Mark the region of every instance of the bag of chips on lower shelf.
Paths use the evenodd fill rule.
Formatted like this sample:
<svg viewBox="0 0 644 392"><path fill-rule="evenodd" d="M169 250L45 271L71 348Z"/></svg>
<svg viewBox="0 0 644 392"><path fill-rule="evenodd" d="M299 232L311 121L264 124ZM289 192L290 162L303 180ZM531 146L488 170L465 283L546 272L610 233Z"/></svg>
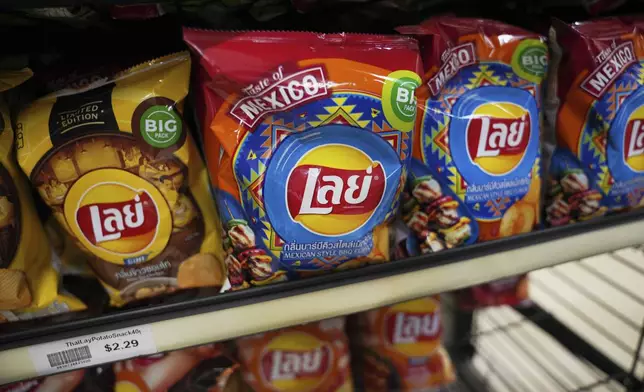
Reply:
<svg viewBox="0 0 644 392"><path fill-rule="evenodd" d="M345 334L345 318L334 318L304 325L296 326L237 339L236 341L237 355L244 380L254 392L291 391L331 392L338 391L346 392L353 391L348 340Z"/></svg>
<svg viewBox="0 0 644 392"><path fill-rule="evenodd" d="M372 392L398 391L405 392L436 391L455 380L455 373L448 354L441 343L442 323L439 296L432 296L385 307L350 316L350 334L354 367L354 376L356 380L357 389Z"/></svg>
<svg viewBox="0 0 644 392"><path fill-rule="evenodd" d="M217 343L178 350L166 353L126 360L90 368L77 370L14 383L0 387L1 392L207 392L248 392L241 378L238 365L227 353L223 344Z"/></svg>
<svg viewBox="0 0 644 392"><path fill-rule="evenodd" d="M225 243L229 276L233 288L244 288L334 270L387 261L389 256L388 220L395 215L408 167L416 109L414 91L419 82L419 60L415 41L407 37L345 34L322 34L303 32L217 32L186 29L183 37L197 55L202 69L198 91L201 103L215 106L200 109L200 117L212 120L203 127L206 154L226 232Z"/></svg>
<svg viewBox="0 0 644 392"><path fill-rule="evenodd" d="M549 225L556 226L579 221L584 221L607 214L644 206L644 32L631 21L615 17L570 24L557 20L553 21L556 44L563 52L558 70L556 90L559 106L556 122L556 144L550 166L546 205L546 221Z"/></svg>
<svg viewBox="0 0 644 392"><path fill-rule="evenodd" d="M65 392L84 391L81 386L86 373L86 369L77 370L56 374L6 385L0 387L0 391L5 392ZM112 390L108 385L103 389L98 389L98 391L103 391L107 392Z"/></svg>
<svg viewBox="0 0 644 392"><path fill-rule="evenodd" d="M223 261L219 220L208 187L208 177L202 159L182 118L183 103L188 91L190 71L189 53L178 53L152 60L108 77L95 78L91 84L64 88L37 100L20 113L20 141L17 146L19 163L40 195L49 206L60 224L86 254L90 267L109 293L114 305L186 288L208 286L223 287L226 281Z"/></svg>
<svg viewBox="0 0 644 392"><path fill-rule="evenodd" d="M181 392L242 392L246 390L243 386L239 372L239 365L227 355L223 344L215 343L165 353L118 362L112 365L115 376L115 382L113 390L117 392L154 392L158 391Z"/></svg>
<svg viewBox="0 0 644 392"><path fill-rule="evenodd" d="M489 306L498 306L503 305L516 306L525 305L530 303L528 290L529 286L529 280L527 275L519 275L501 279L456 291L457 304L461 310L472 310Z"/></svg>

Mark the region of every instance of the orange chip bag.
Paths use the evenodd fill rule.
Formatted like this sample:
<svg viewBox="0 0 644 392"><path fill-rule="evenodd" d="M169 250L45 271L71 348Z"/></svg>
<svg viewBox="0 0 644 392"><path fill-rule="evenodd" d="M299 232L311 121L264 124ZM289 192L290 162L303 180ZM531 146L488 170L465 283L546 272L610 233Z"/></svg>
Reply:
<svg viewBox="0 0 644 392"><path fill-rule="evenodd" d="M65 372L34 379L22 381L16 383L0 386L0 392L70 392L84 390L82 384L87 372L85 369L72 370L74 371Z"/></svg>
<svg viewBox="0 0 644 392"><path fill-rule="evenodd" d="M399 391L403 392L436 390L455 380L454 370L448 354L441 344L442 321L440 315L440 304L438 296L433 296L410 301L365 312L352 316L351 338L354 349L352 354L355 365L354 375L361 390L372 392Z"/></svg>
<svg viewBox="0 0 644 392"><path fill-rule="evenodd" d="M224 346L220 343L213 343L174 351L170 352L116 362L112 365L115 375L114 392L199 392L203 391L214 392L242 392L241 381L238 370L239 366L227 354Z"/></svg>
<svg viewBox="0 0 644 392"><path fill-rule="evenodd" d="M530 232L540 225L541 207L541 173L540 150L542 93L541 86L548 67L548 53L544 38L535 33L494 20L444 16L429 19L416 26L399 27L400 32L416 36L420 41L425 73L422 86L417 90L419 109L407 194L403 195L403 218L417 238L421 253L433 253L446 249ZM501 284L503 291L497 291L496 285L482 286L462 298L469 297L469 305L513 304L525 301L524 278L517 278L514 285Z"/></svg>
<svg viewBox="0 0 644 392"><path fill-rule="evenodd" d="M430 18L418 26L400 27L399 31L417 36L420 41L425 71L424 83L417 93L421 110L418 115L409 187L415 203L409 203L410 227L423 239L436 237L436 242L448 248L530 232L539 224L541 178L540 165L541 105L541 84L547 71L548 55L545 38L520 28L492 20L449 17Z"/></svg>
<svg viewBox="0 0 644 392"><path fill-rule="evenodd" d="M608 214L644 206L644 24L636 18L606 18L570 24L555 19L553 26L556 33L556 42L563 52L557 75L557 96L560 102L556 122L556 146L550 163L546 220L549 225L556 226L578 221L584 221Z"/></svg>
<svg viewBox="0 0 644 392"><path fill-rule="evenodd" d="M206 123L203 127L206 155L226 233L225 243L230 282L233 288L241 288L371 263L383 262L389 259L388 221L395 215L411 152L411 138L416 112L414 91L420 80L417 74L419 62L415 41L407 37L345 34L322 34L303 32L221 32L189 30L184 31L184 38L198 55L201 67L198 90L203 106L200 116Z"/></svg>
<svg viewBox="0 0 644 392"><path fill-rule="evenodd" d="M350 357L347 337L344 332L345 318L335 318L237 339L236 344L245 382L256 392L292 391L329 392L339 391L348 392L353 390L350 363Z"/></svg>

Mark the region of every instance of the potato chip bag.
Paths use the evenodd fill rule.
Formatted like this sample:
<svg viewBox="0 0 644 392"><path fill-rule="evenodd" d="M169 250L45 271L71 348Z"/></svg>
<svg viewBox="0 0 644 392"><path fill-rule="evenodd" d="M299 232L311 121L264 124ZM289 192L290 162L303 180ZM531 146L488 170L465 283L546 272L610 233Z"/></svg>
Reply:
<svg viewBox="0 0 644 392"><path fill-rule="evenodd" d="M540 144L542 82L547 71L548 53L544 37L492 20L449 17L428 19L419 26L399 27L400 32L416 36L420 41L425 73L422 86L417 91L419 109L411 168L403 204L403 218L416 236L422 253L431 253L454 247L530 232L540 223L541 189ZM524 276L510 279L516 283L508 288L505 280L458 293L463 307L521 303L527 297L526 280Z"/></svg>
<svg viewBox="0 0 644 392"><path fill-rule="evenodd" d="M551 159L546 207L546 220L549 225L557 226L572 222L581 221L644 205L644 30L629 22L615 18L607 18L568 25L558 20L553 21L558 46L563 50L562 59L558 69L556 90L560 102L556 123L556 148Z"/></svg>
<svg viewBox="0 0 644 392"><path fill-rule="evenodd" d="M372 392L398 391L402 392L423 391L436 391L455 380L455 373L448 354L441 344L442 321L440 314L439 296L431 296L352 315L350 333L354 366L354 375L360 390Z"/></svg>
<svg viewBox="0 0 644 392"><path fill-rule="evenodd" d="M188 90L190 70L190 59L188 53L179 53L150 61L106 78L101 78L85 87L63 89L39 99L22 112L19 120L21 131L17 146L19 163L43 199L51 208L58 221L87 255L90 267L106 288L114 305L183 288L206 286L222 287L225 282L219 222L208 188L207 172L197 149L182 118L183 102Z"/></svg>
<svg viewBox="0 0 644 392"><path fill-rule="evenodd" d="M465 289L457 290L456 295L457 303L460 310L472 310L479 309L484 307L505 305L512 306L528 305L530 303L529 294L529 280L527 274L512 276L481 284Z"/></svg>
<svg viewBox="0 0 644 392"><path fill-rule="evenodd" d="M225 347L220 343L214 343L159 354L116 362L112 366L115 376L115 385L109 389L118 392L155 392L159 391L178 392L242 392L241 381L239 373L239 365L225 353Z"/></svg>
<svg viewBox="0 0 644 392"><path fill-rule="evenodd" d="M411 221L414 229L427 231L423 236L431 239L430 248L451 247L510 236L531 231L540 222L540 157L541 85L547 69L547 49L544 38L519 28L488 20L447 17L426 20L419 26L398 28L401 32L418 36L425 69L424 84L418 91L420 109L414 147L414 159L420 164L412 165L410 180L410 191L417 204L409 203Z"/></svg>
<svg viewBox="0 0 644 392"><path fill-rule="evenodd" d="M206 155L226 233L227 265L232 288L240 288L369 263L387 261L389 256L387 221L396 213L410 155L416 108L414 92L419 83L419 60L415 41L408 37L297 32L222 32L185 30L184 38L198 56L203 73L207 74L198 89L201 102L212 107L200 108L201 118L213 120L203 126Z"/></svg>
<svg viewBox="0 0 644 392"><path fill-rule="evenodd" d="M11 384L0 386L0 392L72 392L76 390L82 390L82 383L86 375L87 369L79 369L63 373L56 374L34 379L22 381Z"/></svg>
<svg viewBox="0 0 644 392"><path fill-rule="evenodd" d="M348 340L344 331L345 325L345 318L335 318L236 339L236 343L238 359L241 365L242 375L247 385L255 392L298 391L320 392L353 391Z"/></svg>
<svg viewBox="0 0 644 392"><path fill-rule="evenodd" d="M12 319L12 310L29 311L46 307L54 301L58 294L58 275L52 263L53 254L36 211L27 179L21 171L16 161L14 146L14 132L8 108L4 100L0 96L0 240L2 244L0 248L0 312L5 311L6 315L1 317L8 321ZM0 71L0 91L4 91L20 84L31 76L31 70L26 69L17 71Z"/></svg>

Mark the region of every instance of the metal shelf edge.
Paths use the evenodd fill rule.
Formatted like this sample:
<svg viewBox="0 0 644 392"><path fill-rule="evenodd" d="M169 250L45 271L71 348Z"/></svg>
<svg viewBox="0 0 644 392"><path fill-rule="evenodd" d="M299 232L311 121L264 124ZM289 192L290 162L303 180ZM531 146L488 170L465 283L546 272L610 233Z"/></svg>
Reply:
<svg viewBox="0 0 644 392"><path fill-rule="evenodd" d="M153 330L160 350L168 350L262 332L317 320L349 314L429 295L482 283L492 280L519 274L569 261L615 250L644 241L644 220L556 240L459 262L391 276L258 303L154 323ZM176 332L189 326L190 336L184 336Z"/></svg>
<svg viewBox="0 0 644 392"><path fill-rule="evenodd" d="M609 226L544 242L474 257L462 261L319 290L300 293L294 295L261 302L249 303L210 312L151 322L152 330L157 349L161 352L262 332L327 318L350 314L415 298L469 286L550 266L565 262L612 251L644 242L644 220L640 220ZM0 384L36 377L28 352L29 346L0 351Z"/></svg>

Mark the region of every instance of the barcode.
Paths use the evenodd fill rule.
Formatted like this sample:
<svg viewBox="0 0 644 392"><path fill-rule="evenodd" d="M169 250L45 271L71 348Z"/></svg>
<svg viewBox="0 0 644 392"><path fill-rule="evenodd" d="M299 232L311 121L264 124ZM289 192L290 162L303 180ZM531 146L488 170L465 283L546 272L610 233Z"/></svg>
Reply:
<svg viewBox="0 0 644 392"><path fill-rule="evenodd" d="M88 346L84 346L50 354L47 354L47 358L51 367L55 367L83 360L91 359L92 357L91 353Z"/></svg>

